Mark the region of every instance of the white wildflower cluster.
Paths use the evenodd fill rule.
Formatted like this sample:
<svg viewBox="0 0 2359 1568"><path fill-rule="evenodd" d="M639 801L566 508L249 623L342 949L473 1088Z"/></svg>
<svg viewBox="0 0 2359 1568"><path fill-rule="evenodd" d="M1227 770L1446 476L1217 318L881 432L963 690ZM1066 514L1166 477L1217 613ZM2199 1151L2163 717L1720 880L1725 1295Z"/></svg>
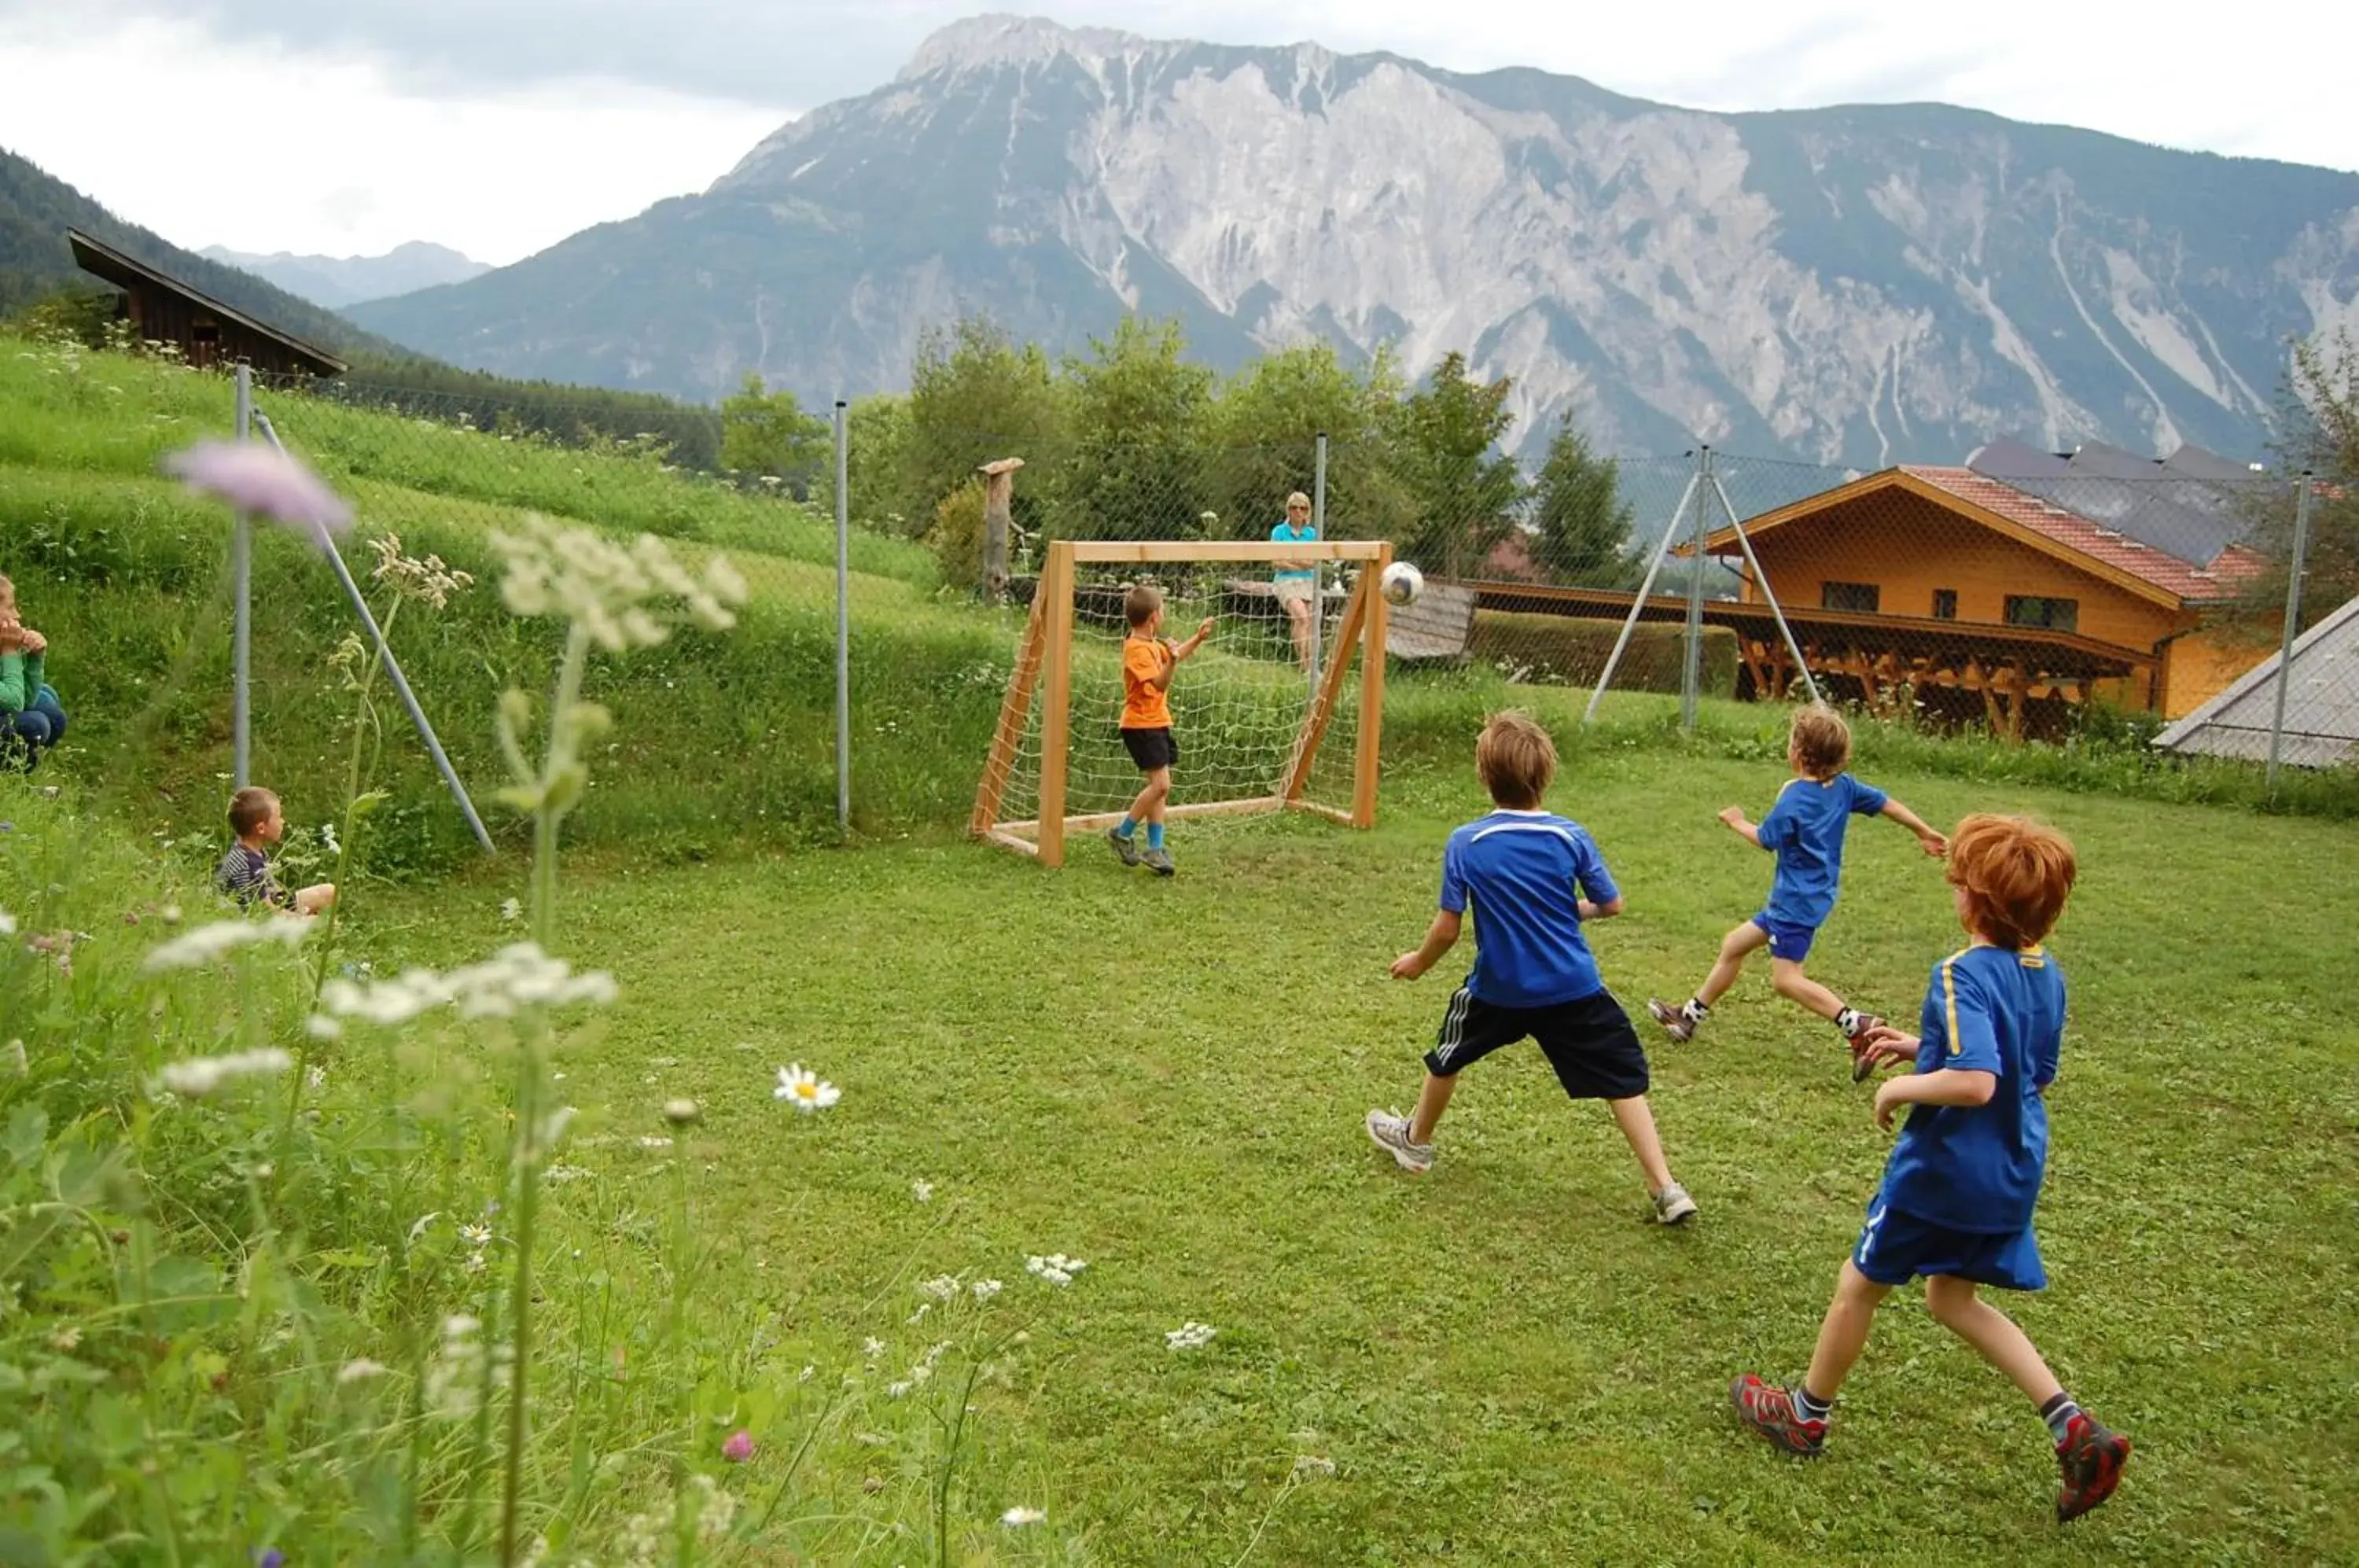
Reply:
<svg viewBox="0 0 2359 1568"><path fill-rule="evenodd" d="M501 592L509 610L521 616L559 615L575 622L597 643L614 654L659 644L669 634L647 606L664 600L679 600L690 620L711 631L725 630L735 624L732 607L745 602L748 593L743 578L723 556L709 557L701 576L692 576L677 562L662 539L644 534L625 549L593 530L527 517L521 533L495 530L490 539L506 561Z"/></svg>
<svg viewBox="0 0 2359 1568"><path fill-rule="evenodd" d="M936 1189L931 1181L924 1180L914 1181L911 1189L913 1199L919 1203L930 1203Z"/></svg>
<svg viewBox="0 0 2359 1568"><path fill-rule="evenodd" d="M237 1079L275 1074L290 1070L295 1062L288 1051L276 1048L263 1048L220 1056L189 1059L165 1066L151 1088L151 1093L160 1090L189 1098L205 1098Z"/></svg>
<svg viewBox="0 0 2359 1568"><path fill-rule="evenodd" d="M995 1279L984 1279L974 1282L969 1288L971 1294L978 1303L987 1301L1001 1292L1004 1288L1003 1282Z"/></svg>
<svg viewBox="0 0 2359 1568"><path fill-rule="evenodd" d="M588 1178L592 1173L584 1168L568 1164L550 1165L542 1173L543 1181L550 1183L565 1183Z"/></svg>
<svg viewBox="0 0 2359 1568"><path fill-rule="evenodd" d="M1047 1517L1044 1511L1038 1508L1019 1506L1011 1508L1003 1514L1000 1520L1003 1526L1009 1528L1018 1528L1045 1522Z"/></svg>
<svg viewBox="0 0 2359 1568"><path fill-rule="evenodd" d="M372 1379L386 1375L389 1369L382 1364L367 1357L360 1357L347 1363L337 1371L335 1381L341 1386Z"/></svg>
<svg viewBox="0 0 2359 1568"><path fill-rule="evenodd" d="M440 1346L427 1368L422 1392L426 1410L442 1419L458 1421L474 1413L479 1405L485 1375L486 1348L481 1337L482 1323L473 1316L459 1314L445 1318ZM489 1380L495 1388L506 1387L512 1356L506 1345L490 1349Z"/></svg>
<svg viewBox="0 0 2359 1568"><path fill-rule="evenodd" d="M342 846L338 839L332 823L322 823L318 830L318 836L325 852L332 855L342 855Z"/></svg>
<svg viewBox="0 0 2359 1568"><path fill-rule="evenodd" d="M947 1301L959 1294L962 1284L957 1276L942 1275L919 1283L916 1287L918 1294L936 1301Z"/></svg>
<svg viewBox="0 0 2359 1568"><path fill-rule="evenodd" d="M672 1539L673 1518L669 1511L629 1515L613 1542L617 1560L630 1568L651 1568L673 1561L679 1544ZM698 1543L707 1547L719 1546L726 1538L734 1522L739 1505L736 1497L709 1475L698 1474L689 1476Z"/></svg>
<svg viewBox="0 0 2359 1568"><path fill-rule="evenodd" d="M487 1250L495 1238L491 1225L478 1223L460 1225L458 1231L459 1237L471 1249L465 1266L470 1273L482 1273L487 1266Z"/></svg>
<svg viewBox="0 0 2359 1568"><path fill-rule="evenodd" d="M1332 1459L1306 1454L1297 1456L1292 1466L1294 1474L1298 1476L1320 1475L1331 1476L1336 1474L1337 1466Z"/></svg>
<svg viewBox="0 0 2359 1568"><path fill-rule="evenodd" d="M18 929L16 920L5 909L0 909L0 937L13 936Z"/></svg>
<svg viewBox="0 0 2359 1568"><path fill-rule="evenodd" d="M378 559L371 577L386 585L399 597L427 604L439 610L446 607L450 596L473 585L473 577L464 571L448 567L438 555L429 554L421 560L405 555L397 534L388 533L366 541Z"/></svg>
<svg viewBox="0 0 2359 1568"><path fill-rule="evenodd" d="M500 907L500 917L504 921L514 922L521 917L522 906L517 898L512 897L503 901Z"/></svg>
<svg viewBox="0 0 2359 1568"><path fill-rule="evenodd" d="M201 967L215 963L239 948L274 942L291 947L299 944L309 933L312 922L295 916L275 915L261 920L230 920L193 928L149 952L141 967L150 973L171 969Z"/></svg>
<svg viewBox="0 0 2359 1568"><path fill-rule="evenodd" d="M1166 1333L1167 1347L1175 1352L1200 1348L1211 1342L1218 1331L1211 1325L1189 1320L1180 1328Z"/></svg>
<svg viewBox="0 0 2359 1568"><path fill-rule="evenodd" d="M951 1348L951 1342L938 1342L929 1347L923 1356L911 1367L906 1377L887 1384L886 1391L890 1398L897 1399L903 1398L930 1379L941 1356Z"/></svg>
<svg viewBox="0 0 2359 1568"><path fill-rule="evenodd" d="M863 1351L864 1359L872 1365L882 1357L886 1347L882 1340L872 1335L864 1341Z"/></svg>
<svg viewBox="0 0 2359 1568"><path fill-rule="evenodd" d="M1088 1267L1085 1261L1059 1253L1044 1256L1027 1256L1026 1262L1027 1272L1056 1287L1062 1288L1070 1285L1074 1276Z"/></svg>
<svg viewBox="0 0 2359 1568"><path fill-rule="evenodd" d="M520 942L504 948L489 961L444 973L415 967L394 978L364 984L341 977L330 981L321 990L321 1004L331 1017L359 1018L385 1027L402 1024L432 1008L455 1005L463 1018L509 1017L530 1007L557 1007L580 1003L602 1006L613 1002L618 993L613 975L602 970L574 974L565 961L547 955L535 942Z"/></svg>

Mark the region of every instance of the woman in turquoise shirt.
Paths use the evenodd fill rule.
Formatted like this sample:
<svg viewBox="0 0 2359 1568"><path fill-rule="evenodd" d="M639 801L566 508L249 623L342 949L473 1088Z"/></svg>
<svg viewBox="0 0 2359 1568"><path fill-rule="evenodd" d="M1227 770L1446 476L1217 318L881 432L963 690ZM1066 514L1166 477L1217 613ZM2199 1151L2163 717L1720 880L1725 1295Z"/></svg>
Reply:
<svg viewBox="0 0 2359 1568"><path fill-rule="evenodd" d="M1315 638L1319 572L1317 567L1287 567L1273 572L1273 584L1277 601L1288 616L1298 657L1306 671L1311 667ZM1286 520L1273 528L1269 539L1275 543L1304 543L1317 541L1320 533L1310 519L1311 504L1306 495L1298 492L1288 497Z"/></svg>

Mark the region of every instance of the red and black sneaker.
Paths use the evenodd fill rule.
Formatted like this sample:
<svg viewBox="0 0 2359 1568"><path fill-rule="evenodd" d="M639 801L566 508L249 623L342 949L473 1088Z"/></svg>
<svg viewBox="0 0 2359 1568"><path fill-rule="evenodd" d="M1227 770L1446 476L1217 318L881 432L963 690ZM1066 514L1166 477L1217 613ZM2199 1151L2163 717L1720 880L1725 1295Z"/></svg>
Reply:
<svg viewBox="0 0 2359 1568"><path fill-rule="evenodd" d="M1868 1034L1886 1022L1881 1017L1862 1013L1856 1016L1854 1029L1847 1037L1854 1061L1853 1073L1854 1083L1862 1083L1871 1076L1875 1068L1875 1059L1867 1053L1865 1042Z"/></svg>
<svg viewBox="0 0 2359 1568"><path fill-rule="evenodd" d="M1816 1458L1822 1451L1827 1425L1823 1419L1808 1419L1801 1414L1791 1389L1767 1382L1755 1374L1745 1374L1731 1383L1730 1397L1740 1420L1771 1443L1793 1454Z"/></svg>
<svg viewBox="0 0 2359 1568"><path fill-rule="evenodd" d="M2130 1442L2083 1413L2071 1416L2066 1438L2056 1445L2063 1480L2055 1512L2059 1523L2070 1521L2098 1507L2114 1492L2131 1449Z"/></svg>

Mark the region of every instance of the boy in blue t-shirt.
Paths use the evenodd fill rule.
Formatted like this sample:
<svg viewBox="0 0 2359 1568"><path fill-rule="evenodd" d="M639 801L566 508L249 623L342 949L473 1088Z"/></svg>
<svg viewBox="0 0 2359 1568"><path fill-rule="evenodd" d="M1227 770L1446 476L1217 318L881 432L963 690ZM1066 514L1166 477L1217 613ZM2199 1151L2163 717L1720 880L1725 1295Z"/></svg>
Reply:
<svg viewBox="0 0 2359 1568"><path fill-rule="evenodd" d="M1725 936L1715 964L1701 985L1682 1007L1649 997L1648 1013L1676 1041L1689 1041L1718 999L1736 982L1750 953L1767 945L1771 954L1773 987L1778 993L1834 1023L1852 1047L1855 1083L1872 1071L1861 1043L1881 1018L1858 1012L1803 971L1806 956L1836 900L1848 821L1853 814L1888 817L1917 834L1927 855L1938 858L1948 853L1947 841L1904 805L1844 772L1852 749L1848 727L1837 713L1815 705L1797 711L1790 725L1788 755L1794 776L1783 788L1771 811L1756 827L1737 806L1721 811L1719 820L1748 841L1778 857L1767 907Z"/></svg>
<svg viewBox="0 0 2359 1568"><path fill-rule="evenodd" d="M1320 574L1317 567L1287 567L1273 572L1273 592L1288 619L1298 658L1306 670L1311 667ZM1317 541L1320 532L1311 520L1311 504L1308 496L1298 491L1288 497L1286 520L1273 527L1269 538L1275 543L1306 543Z"/></svg>
<svg viewBox="0 0 2359 1568"><path fill-rule="evenodd" d="M1474 911L1477 956L1473 971L1450 999L1413 1116L1372 1108L1364 1120L1369 1137L1413 1174L1431 1168L1433 1133L1464 1067L1504 1047L1534 1038L1571 1098L1604 1098L1643 1171L1658 1220L1673 1225L1692 1218L1697 1207L1668 1170L1646 1096L1649 1084L1647 1061L1628 1016L1605 987L1582 932L1583 921L1619 915L1623 901L1592 838L1581 825L1540 809L1558 760L1548 731L1520 713L1493 716L1477 742L1476 770L1498 809L1453 831L1445 851L1440 910L1420 947L1394 961L1392 976L1413 981L1454 946L1470 904Z"/></svg>
<svg viewBox="0 0 2359 1568"><path fill-rule="evenodd" d="M1747 1373L1731 1386L1739 1418L1777 1445L1806 1456L1821 1453L1832 1406L1867 1338L1875 1308L1893 1288L1924 1276L1930 1314L2010 1377L2038 1407L2052 1436L2063 1475L2056 1518L2067 1521L2099 1505L2114 1490L2131 1444L2080 1410L2017 1325L1976 1295L1977 1285L2036 1291L2047 1283L2032 1225L2049 1143L2045 1093L2057 1075L2066 1002L2062 972L2041 944L2062 911L2077 872L2072 845L2052 829L2023 820L1977 813L1960 823L1948 876L1972 945L1934 966L1917 1038L1880 1026L1867 1041L1870 1062L1914 1058L1916 1071L1883 1083L1875 1101L1877 1124L1888 1130L1898 1107L1911 1105L1853 1256L1845 1262L1804 1381L1788 1388Z"/></svg>

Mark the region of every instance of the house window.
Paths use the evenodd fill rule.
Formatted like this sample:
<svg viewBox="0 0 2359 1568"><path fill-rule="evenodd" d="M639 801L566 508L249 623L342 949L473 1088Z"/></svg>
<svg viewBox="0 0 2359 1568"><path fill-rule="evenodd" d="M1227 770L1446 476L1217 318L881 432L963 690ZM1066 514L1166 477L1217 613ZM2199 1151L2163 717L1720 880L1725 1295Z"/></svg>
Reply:
<svg viewBox="0 0 2359 1568"><path fill-rule="evenodd" d="M1878 585L1849 583L1827 582L1821 584L1821 609L1866 613L1876 613L1879 608L1880 593Z"/></svg>
<svg viewBox="0 0 2359 1568"><path fill-rule="evenodd" d="M2066 598L2007 595L2005 601L2005 618L2007 624L2068 632L2077 632L2077 600Z"/></svg>
<svg viewBox="0 0 2359 1568"><path fill-rule="evenodd" d="M1933 618L1953 620L1957 618L1958 603L1956 591L1950 589L1937 589L1932 592L1931 615Z"/></svg>

